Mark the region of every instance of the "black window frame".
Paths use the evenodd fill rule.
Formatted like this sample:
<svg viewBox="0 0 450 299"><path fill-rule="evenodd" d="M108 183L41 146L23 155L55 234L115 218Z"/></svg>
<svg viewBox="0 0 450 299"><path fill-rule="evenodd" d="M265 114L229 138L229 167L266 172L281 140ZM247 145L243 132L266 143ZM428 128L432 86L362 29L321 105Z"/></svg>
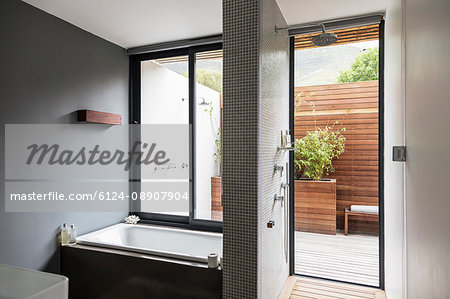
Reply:
<svg viewBox="0 0 450 299"><path fill-rule="evenodd" d="M130 55L129 61L130 65L130 75L129 124L141 124L141 62L154 59L165 58L180 56L188 56L189 106L189 125L191 126L190 151L190 185L189 208L189 216L183 216L166 214L143 212L137 212L133 213L141 218L141 222L144 223L178 227L196 230L222 232L222 221L201 219L195 219L196 188L195 183L196 162L195 141L195 131L196 127L195 120L195 112L196 84L195 76L196 60L196 53L222 49L222 42L217 43L185 47L142 54ZM131 179L132 182L140 182L140 179ZM135 192L140 190L133 189Z"/></svg>

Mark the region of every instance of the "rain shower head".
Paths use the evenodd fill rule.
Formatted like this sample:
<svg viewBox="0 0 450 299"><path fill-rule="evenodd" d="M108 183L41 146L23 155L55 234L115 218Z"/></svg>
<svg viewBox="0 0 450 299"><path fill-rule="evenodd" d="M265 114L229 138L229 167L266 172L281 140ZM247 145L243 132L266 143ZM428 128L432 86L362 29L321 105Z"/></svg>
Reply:
<svg viewBox="0 0 450 299"><path fill-rule="evenodd" d="M204 97L199 97L202 99L202 102L201 102L197 105L206 106L211 104L206 102Z"/></svg>
<svg viewBox="0 0 450 299"><path fill-rule="evenodd" d="M322 28L323 33L313 37L312 39L312 43L316 46L327 46L335 43L338 39L337 35L332 33L326 33L324 24L320 24Z"/></svg>

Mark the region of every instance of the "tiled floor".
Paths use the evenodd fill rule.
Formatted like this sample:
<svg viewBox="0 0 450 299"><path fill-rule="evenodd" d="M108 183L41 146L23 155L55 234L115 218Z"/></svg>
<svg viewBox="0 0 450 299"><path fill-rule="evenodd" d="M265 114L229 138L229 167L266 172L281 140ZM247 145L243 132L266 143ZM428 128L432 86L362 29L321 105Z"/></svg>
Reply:
<svg viewBox="0 0 450 299"><path fill-rule="evenodd" d="M299 232L295 232L295 273L305 275L367 285L377 287L379 284L379 267L378 236L354 235L345 236L342 232L335 235L329 235Z"/></svg>

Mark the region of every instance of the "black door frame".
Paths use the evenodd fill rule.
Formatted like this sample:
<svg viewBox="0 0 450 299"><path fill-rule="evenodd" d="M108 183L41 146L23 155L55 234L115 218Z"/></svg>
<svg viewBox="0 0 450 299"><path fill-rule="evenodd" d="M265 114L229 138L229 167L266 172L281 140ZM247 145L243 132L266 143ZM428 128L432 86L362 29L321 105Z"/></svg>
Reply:
<svg viewBox="0 0 450 299"><path fill-rule="evenodd" d="M384 217L384 57L385 53L384 44L384 19L382 19L379 25L379 111L378 124L379 144L378 148L379 180L378 186L379 196L379 285L378 287L383 290L385 289L385 267L384 263L385 259ZM290 176L289 181L291 188L289 188L289 229L290 275L297 275L307 277L311 276L301 275L295 273L295 235L294 224L295 218L294 214L295 210L294 197L295 190L294 179L294 154L291 150L289 153ZM291 36L289 42L289 59L290 63L289 68L289 122L290 132L294 133L294 116L295 100L294 102L295 92L295 37ZM335 280L318 277L312 277L334 281ZM352 283L357 285L368 286L362 284Z"/></svg>

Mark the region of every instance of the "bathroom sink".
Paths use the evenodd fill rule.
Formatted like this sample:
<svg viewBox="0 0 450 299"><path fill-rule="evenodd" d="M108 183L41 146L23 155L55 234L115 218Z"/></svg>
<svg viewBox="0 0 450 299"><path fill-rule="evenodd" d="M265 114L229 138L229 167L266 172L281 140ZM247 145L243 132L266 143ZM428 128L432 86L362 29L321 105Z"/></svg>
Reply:
<svg viewBox="0 0 450 299"><path fill-rule="evenodd" d="M68 278L62 276L38 271L19 268L0 264L0 299L68 299Z"/></svg>

